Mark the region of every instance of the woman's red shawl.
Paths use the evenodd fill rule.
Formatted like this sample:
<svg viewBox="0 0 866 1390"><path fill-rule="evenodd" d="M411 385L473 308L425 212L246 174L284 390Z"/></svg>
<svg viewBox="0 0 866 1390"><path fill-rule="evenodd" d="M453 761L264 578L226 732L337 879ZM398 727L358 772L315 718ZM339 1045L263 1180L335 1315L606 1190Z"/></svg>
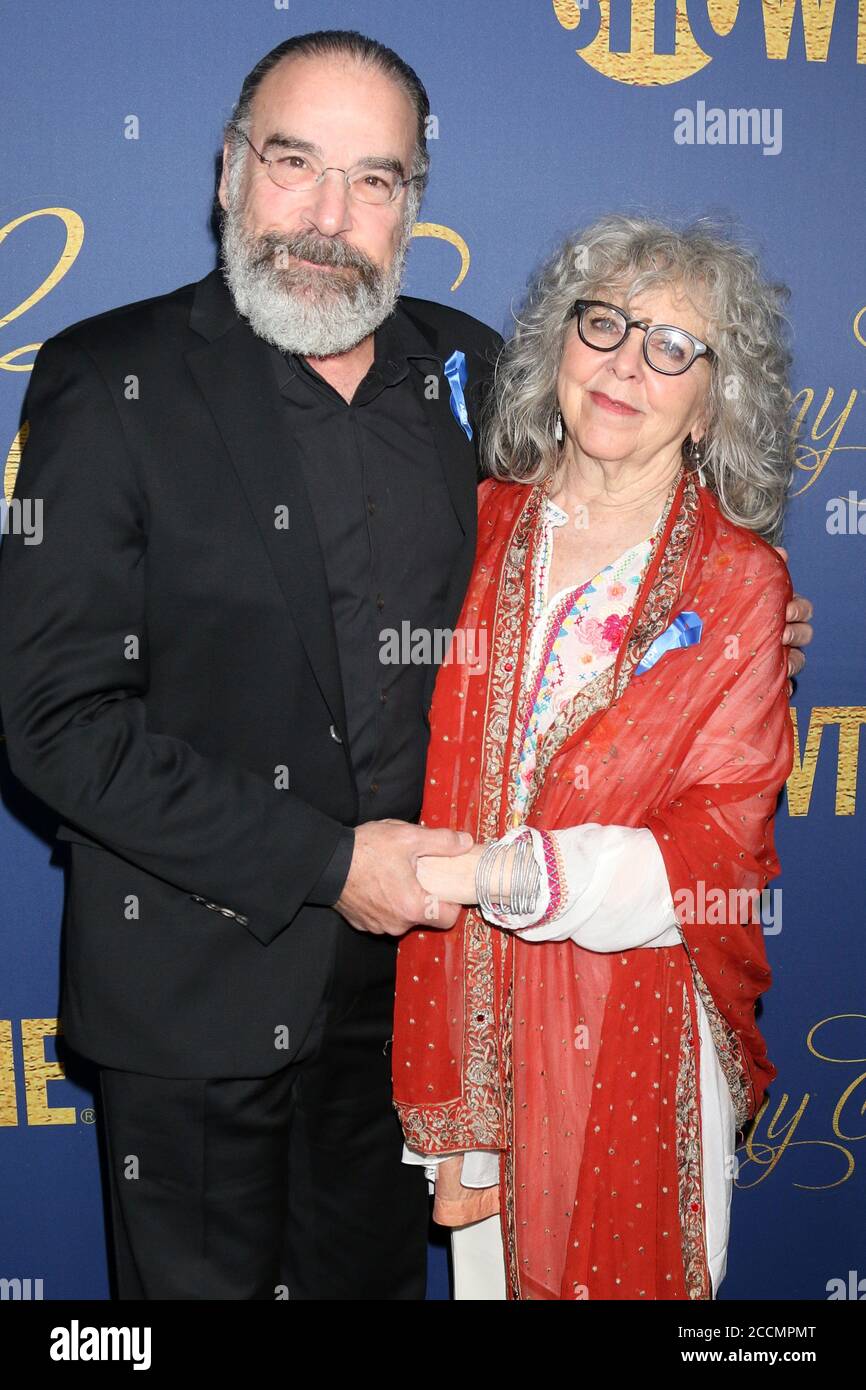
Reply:
<svg viewBox="0 0 866 1390"><path fill-rule="evenodd" d="M770 983L763 933L752 899L777 872L772 814L793 760L782 631L791 590L787 569L769 544L723 519L713 496L684 472L676 484L616 662L565 706L541 746L526 823L546 830L591 822L650 828L664 858L685 946L597 954L572 943L530 943L485 923L474 909L464 909L453 930L415 929L400 942L393 1052L394 1098L409 1145L432 1154L479 1148L501 1150L500 1202L509 1298L710 1298L703 1223L697 989L708 1012L714 1044L733 1098L738 1129L755 1115L775 1071L755 1021L755 1002ZM528 596L544 488L488 481L479 489L479 548L451 654L461 653L461 633L473 632L463 649L486 661L447 660L439 672L432 706L423 823L469 830L482 842L511 826L521 666L527 648ZM645 674L634 671L652 641L684 610L703 619L701 642L663 655Z"/></svg>

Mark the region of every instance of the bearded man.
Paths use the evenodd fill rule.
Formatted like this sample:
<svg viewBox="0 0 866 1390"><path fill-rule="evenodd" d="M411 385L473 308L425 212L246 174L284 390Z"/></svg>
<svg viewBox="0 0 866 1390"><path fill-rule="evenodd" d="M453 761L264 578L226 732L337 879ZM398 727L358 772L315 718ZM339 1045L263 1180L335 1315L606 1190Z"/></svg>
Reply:
<svg viewBox="0 0 866 1390"><path fill-rule="evenodd" d="M452 925L457 906L430 904L414 873L418 855L460 852L463 836L419 828L433 666L380 660L388 630L445 631L456 622L475 547L477 433L468 421L499 336L465 314L397 294L426 175L427 97L415 73L388 49L355 33L327 32L289 39L250 72L225 132L220 269L171 293L88 319L47 340L38 354L25 407L31 428L16 494L44 499L44 543L29 547L10 534L0 563L1 701L12 772L60 815L59 839L71 841L61 1019L67 1045L99 1064L118 1296L125 1299L424 1298L428 1196L422 1170L401 1163L402 1139L389 1088L396 938L413 924ZM464 353L466 426L456 417L444 365Z"/></svg>
<svg viewBox="0 0 866 1390"><path fill-rule="evenodd" d="M426 179L428 98L415 73L394 52L354 32L328 31L294 37L265 56L247 77L225 133L220 199L222 267L180 290L90 318L47 340L38 354L25 407L31 426L16 495L44 500L44 541L35 547L10 533L0 559L0 699L12 772L62 818L57 837L70 843L61 1016L67 1045L99 1064L118 1297L123 1299L423 1299L429 1198L422 1168L401 1162L402 1137L391 1101L389 1058L397 939L414 925L453 926L458 908L425 896L414 872L419 856L461 853L472 837L419 827L434 664L390 659L393 633L421 634L430 653L458 620L476 537L477 414L501 338L465 313L398 295L404 261Z"/></svg>

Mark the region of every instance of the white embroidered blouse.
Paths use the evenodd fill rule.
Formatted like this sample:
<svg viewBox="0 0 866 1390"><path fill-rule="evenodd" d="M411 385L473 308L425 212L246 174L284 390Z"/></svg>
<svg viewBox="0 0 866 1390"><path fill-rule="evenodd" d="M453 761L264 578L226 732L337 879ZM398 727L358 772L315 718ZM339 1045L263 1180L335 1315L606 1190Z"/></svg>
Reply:
<svg viewBox="0 0 866 1390"><path fill-rule="evenodd" d="M534 912L523 916L488 916L488 920L531 941L562 941L571 938L586 949L603 952L680 945L681 941L664 863L654 837L648 829L591 823L546 833L555 839L560 869L559 900L549 918L551 889L542 839L537 830L530 829L534 853L541 875L541 893ZM522 809L531 790L537 743L553 721L561 705L615 660L656 534L625 551L584 585L547 596L547 581L554 529L568 522L568 514L548 499L536 564L532 631L523 687L535 694L525 723L517 773L516 806ZM705 1009L698 994L702 1149L704 1176L706 1246L714 1297L726 1271L735 1130L733 1102L716 1054ZM487 1150L466 1152L460 1180L466 1187L488 1187L499 1181L499 1156ZM423 1164L432 1192L440 1156L423 1155L403 1145L403 1162ZM500 840L505 844L528 829L518 824Z"/></svg>

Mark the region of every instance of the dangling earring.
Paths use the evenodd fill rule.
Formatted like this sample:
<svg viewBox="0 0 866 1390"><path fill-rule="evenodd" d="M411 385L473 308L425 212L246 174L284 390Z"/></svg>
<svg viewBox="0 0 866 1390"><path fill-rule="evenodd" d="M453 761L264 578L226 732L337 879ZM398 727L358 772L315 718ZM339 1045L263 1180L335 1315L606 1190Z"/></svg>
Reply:
<svg viewBox="0 0 866 1390"><path fill-rule="evenodd" d="M556 413L555 426L555 437L557 442L561 443L564 436L562 416L560 409L558 408Z"/></svg>
<svg viewBox="0 0 866 1390"><path fill-rule="evenodd" d="M691 451L691 455L694 466L698 474L699 482L702 487L706 487L706 481L702 465L703 459L700 441L692 441Z"/></svg>

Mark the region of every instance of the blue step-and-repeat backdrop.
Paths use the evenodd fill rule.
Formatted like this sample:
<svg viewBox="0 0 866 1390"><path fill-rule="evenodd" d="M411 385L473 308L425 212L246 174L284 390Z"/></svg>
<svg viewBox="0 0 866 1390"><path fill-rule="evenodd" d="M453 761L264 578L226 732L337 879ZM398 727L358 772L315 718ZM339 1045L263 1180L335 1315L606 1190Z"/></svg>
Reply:
<svg viewBox="0 0 866 1390"><path fill-rule="evenodd" d="M786 536L795 587L815 600L815 640L792 702L797 754L776 834L784 871L765 930L774 979L760 1021L779 1074L738 1155L728 1272L721 1299L866 1298L866 983L863 906L866 859L866 780L857 761L866 718L866 179L866 0L384 0L79 0L5 0L0 9L3 126L0 151L0 457L9 498L26 432L20 408L38 344L76 319L198 279L216 263L210 213L221 128L245 74L260 56L290 34L321 28L356 28L394 47L419 73L430 92L432 176L409 258L407 292L453 304L508 333L510 310L534 268L567 231L608 210L641 210L682 221L706 211L732 219L774 277L791 285L800 452ZM92 1075L84 1063L58 1059L56 1029L63 875L53 851L54 819L15 784L0 753L0 1279L31 1279L30 1297L103 1299L109 1295ZM432 1247L430 1297L448 1297L445 1249Z"/></svg>

